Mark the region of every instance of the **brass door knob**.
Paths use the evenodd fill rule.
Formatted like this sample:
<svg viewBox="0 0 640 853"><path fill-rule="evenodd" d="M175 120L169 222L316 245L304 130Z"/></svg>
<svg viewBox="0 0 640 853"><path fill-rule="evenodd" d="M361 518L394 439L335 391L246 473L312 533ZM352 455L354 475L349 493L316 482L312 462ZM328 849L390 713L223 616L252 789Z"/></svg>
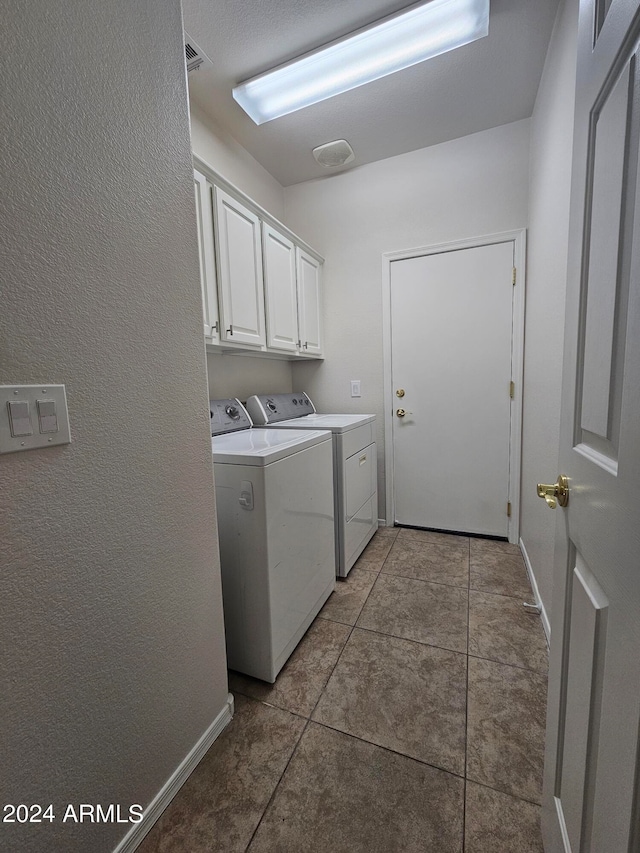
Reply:
<svg viewBox="0 0 640 853"><path fill-rule="evenodd" d="M550 508L555 509L557 505L564 507L568 506L569 496L569 489L567 476L559 475L556 483L551 485L545 484L537 484L537 495L545 500L547 504Z"/></svg>
<svg viewBox="0 0 640 853"><path fill-rule="evenodd" d="M401 388L396 390L396 396L400 398L404 397L405 396L405 392L404 389Z"/></svg>
<svg viewBox="0 0 640 853"><path fill-rule="evenodd" d="M406 411L402 408L398 408L396 411L396 413L397 417L401 418L405 416L406 415Z"/></svg>

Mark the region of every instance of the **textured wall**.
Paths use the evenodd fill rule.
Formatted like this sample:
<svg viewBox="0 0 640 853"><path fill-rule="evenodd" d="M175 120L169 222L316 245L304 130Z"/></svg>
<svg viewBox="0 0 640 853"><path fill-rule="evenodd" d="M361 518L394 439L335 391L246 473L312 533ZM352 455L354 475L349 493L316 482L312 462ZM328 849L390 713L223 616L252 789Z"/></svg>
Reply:
<svg viewBox="0 0 640 853"><path fill-rule="evenodd" d="M522 517L521 534L548 616L551 610L553 555L556 517L536 495L534 486L538 481L554 482L557 475L563 346L575 78L578 0L567 0L560 5L531 124L531 147L527 298L526 303L525 375L522 481Z"/></svg>
<svg viewBox="0 0 640 853"><path fill-rule="evenodd" d="M42 803L147 804L222 709L227 691L199 287L179 0L121 0L31 4L10 0L3 4L0 232L0 383L66 383L73 444L0 457L0 765L1 803ZM94 853L111 850L128 827L63 824L58 821L31 826L3 825L1 847L12 853L54 851Z"/></svg>
<svg viewBox="0 0 640 853"><path fill-rule="evenodd" d="M385 514L381 259L383 253L525 227L527 219L528 142L529 124L526 120L347 171L340 175L285 188L286 223L325 256L325 363L293 365L293 388L307 390L320 411L371 412L377 414L379 466L379 517ZM351 399L349 379L362 380L362 399Z"/></svg>

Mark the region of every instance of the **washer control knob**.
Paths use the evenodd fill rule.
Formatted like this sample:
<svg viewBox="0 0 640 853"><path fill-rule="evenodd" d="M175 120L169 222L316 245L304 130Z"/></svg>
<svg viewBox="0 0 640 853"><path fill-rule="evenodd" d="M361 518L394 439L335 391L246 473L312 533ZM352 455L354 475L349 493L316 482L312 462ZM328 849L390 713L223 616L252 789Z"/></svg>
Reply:
<svg viewBox="0 0 640 853"><path fill-rule="evenodd" d="M240 413L237 407L232 405L227 405L225 408L225 412L231 420L236 421L240 419Z"/></svg>

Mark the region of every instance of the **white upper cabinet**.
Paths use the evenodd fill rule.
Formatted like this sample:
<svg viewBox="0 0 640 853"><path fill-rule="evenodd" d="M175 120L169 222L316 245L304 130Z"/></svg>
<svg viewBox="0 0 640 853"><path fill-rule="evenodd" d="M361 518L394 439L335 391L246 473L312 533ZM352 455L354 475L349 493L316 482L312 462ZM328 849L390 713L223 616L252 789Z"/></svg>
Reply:
<svg viewBox="0 0 640 853"><path fill-rule="evenodd" d="M322 325L320 276L321 264L317 259L298 247L296 251L297 259L298 320L300 340L301 354L318 357L322 355Z"/></svg>
<svg viewBox="0 0 640 853"><path fill-rule="evenodd" d="M322 326L320 280L322 260L292 232L246 196L202 164L203 172L194 169L194 183L205 342L213 350L250 352L268 357L292 359L322 357Z"/></svg>
<svg viewBox="0 0 640 853"><path fill-rule="evenodd" d="M263 221L263 249L266 310L267 346L270 348L295 353L299 346L297 298L296 287L296 248L293 242Z"/></svg>
<svg viewBox="0 0 640 853"><path fill-rule="evenodd" d="M215 186L215 226L218 263L221 324L220 337L222 341L255 346L264 346L266 341L265 330L264 301L260 223L258 216L220 188Z"/></svg>
<svg viewBox="0 0 640 853"><path fill-rule="evenodd" d="M200 270L200 275L203 305L204 333L206 341L210 343L217 343L219 339L219 320L214 248L214 239L212 209L212 187L206 177L196 170L194 174L194 183Z"/></svg>

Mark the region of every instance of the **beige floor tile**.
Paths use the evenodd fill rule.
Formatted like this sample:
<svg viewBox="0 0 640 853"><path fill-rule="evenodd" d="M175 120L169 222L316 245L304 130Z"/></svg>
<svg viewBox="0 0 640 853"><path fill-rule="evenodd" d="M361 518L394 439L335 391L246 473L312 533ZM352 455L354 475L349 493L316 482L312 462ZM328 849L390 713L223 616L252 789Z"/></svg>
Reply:
<svg viewBox="0 0 640 853"><path fill-rule="evenodd" d="M337 580L335 589L320 612L319 617L350 625L354 625L377 578L377 573L358 568L354 566L345 580Z"/></svg>
<svg viewBox="0 0 640 853"><path fill-rule="evenodd" d="M470 552L472 556L477 556L489 552L496 552L504 554L511 554L521 556L521 552L519 545L509 543L504 541L488 539L484 538L470 537Z"/></svg>
<svg viewBox="0 0 640 853"><path fill-rule="evenodd" d="M468 590L460 588L384 574L380 574L356 623L359 627L460 652L467 652L467 642Z"/></svg>
<svg viewBox="0 0 640 853"><path fill-rule="evenodd" d="M383 573L457 586L467 589L469 584L469 564L468 545L464 543L439 543L412 538L397 538L382 568Z"/></svg>
<svg viewBox="0 0 640 853"><path fill-rule="evenodd" d="M424 853L459 853L462 849L462 780L423 764L311 723L303 737L249 849L250 853Z"/></svg>
<svg viewBox="0 0 640 853"><path fill-rule="evenodd" d="M366 569L366 570L379 572L391 549L396 537L389 534L380 533L380 528L370 541L356 562L355 567Z"/></svg>
<svg viewBox="0 0 640 853"><path fill-rule="evenodd" d="M540 825L541 810L539 806L467 781L466 792L465 846L465 853L544 853Z"/></svg>
<svg viewBox="0 0 640 853"><path fill-rule="evenodd" d="M532 601L532 592L522 557L518 554L504 554L497 551L487 551L479 554L471 554L470 561L470 587L480 591L516 597L528 601Z"/></svg>
<svg viewBox="0 0 640 853"><path fill-rule="evenodd" d="M546 677L541 673L471 657L469 657L469 672L467 751L467 777L474 781L539 804L541 800L546 704Z"/></svg>
<svg viewBox="0 0 640 853"><path fill-rule="evenodd" d="M306 721L287 712L240 696L236 698L235 718L210 749L139 848L139 853L243 853L251 838L302 733Z"/></svg>
<svg viewBox="0 0 640 853"><path fill-rule="evenodd" d="M398 535L400 531L400 527L390 527L380 526L377 531L376 535L381 538L389 537L395 539Z"/></svg>
<svg viewBox="0 0 640 853"><path fill-rule="evenodd" d="M451 545L465 547L468 552L469 544L469 537L463 535L442 533L431 531L412 528L399 528L398 540L405 542L409 540L418 541L426 544Z"/></svg>
<svg viewBox="0 0 640 853"><path fill-rule="evenodd" d="M312 719L337 729L460 775L464 773L466 689L466 657L449 651L356 629L351 636L318 704Z"/></svg>
<svg viewBox="0 0 640 853"><path fill-rule="evenodd" d="M349 626L322 619L316 619L280 673L273 685L236 672L229 672L229 688L233 694L240 693L306 717L310 716L343 648L351 630Z"/></svg>
<svg viewBox="0 0 640 853"><path fill-rule="evenodd" d="M548 669L548 653L546 640L539 615L525 611L520 600L511 597L485 593L470 590L469 622L469 654L507 664L524 667L546 673Z"/></svg>

